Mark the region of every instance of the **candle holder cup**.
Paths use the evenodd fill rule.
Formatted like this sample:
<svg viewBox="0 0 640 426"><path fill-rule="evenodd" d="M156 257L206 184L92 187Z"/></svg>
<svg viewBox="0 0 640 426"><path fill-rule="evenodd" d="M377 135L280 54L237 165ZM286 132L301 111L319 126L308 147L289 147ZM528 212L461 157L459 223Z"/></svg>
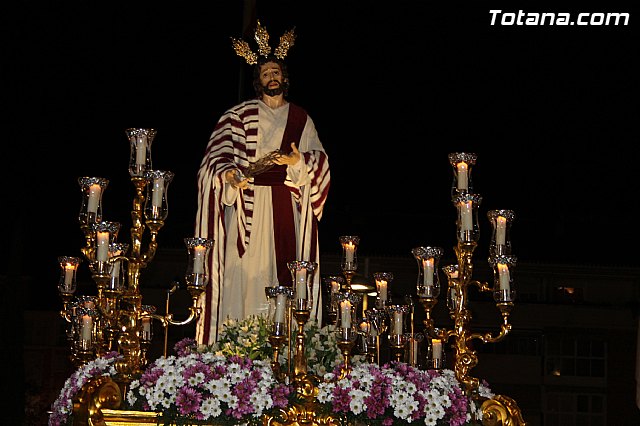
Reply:
<svg viewBox="0 0 640 426"><path fill-rule="evenodd" d="M423 299L437 299L440 293L440 283L438 271L439 261L443 254L443 249L438 247L416 247L411 251L418 264L418 274L416 288L418 298Z"/></svg>
<svg viewBox="0 0 640 426"><path fill-rule="evenodd" d="M318 263L309 261L303 261L295 260L287 263L287 266L292 276L293 288L294 290L295 310L311 310L313 306L314 274Z"/></svg>
<svg viewBox="0 0 640 426"><path fill-rule="evenodd" d="M515 256L500 255L502 256L489 257L489 263L493 270L494 279L493 292L494 299L497 303L512 302L516 299L516 288L514 287L513 274L517 259Z"/></svg>
<svg viewBox="0 0 640 426"><path fill-rule="evenodd" d="M473 183L471 171L477 160L477 155L473 153L467 153L462 152L458 153L452 153L448 155L449 162L453 168L453 181L451 189L452 198L462 194L473 193Z"/></svg>
<svg viewBox="0 0 640 426"><path fill-rule="evenodd" d="M155 129L135 128L130 128L125 131L130 143L129 174L133 178L139 178L143 179L146 171L152 169L151 150L152 143L157 133Z"/></svg>
<svg viewBox="0 0 640 426"><path fill-rule="evenodd" d="M109 180L101 177L80 177L78 180L83 195L81 201L81 205L78 218L81 228L86 235L90 233L92 224L102 222L102 198L104 191L108 186Z"/></svg>
<svg viewBox="0 0 640 426"><path fill-rule="evenodd" d="M478 210L482 200L482 197L478 194L463 193L453 198L453 202L457 210L458 215L456 224L457 228L457 238L459 243L477 243L479 239L480 235L478 219Z"/></svg>
<svg viewBox="0 0 640 426"><path fill-rule="evenodd" d="M492 210L487 213L487 215L492 227L492 232L489 250L489 256L496 256L511 255L511 238L510 236L512 223L515 218L515 213L511 210Z"/></svg>
<svg viewBox="0 0 640 426"><path fill-rule="evenodd" d="M145 171L144 176L148 183L147 188L147 193L144 210L144 215L148 226L155 226L152 230L156 232L163 226L168 214L168 187L174 177L174 173L170 171L155 170Z"/></svg>
<svg viewBox="0 0 640 426"><path fill-rule="evenodd" d="M341 268L346 278L346 288L350 290L352 278L358 267L357 250L360 240L359 236L340 236L339 240L342 247Z"/></svg>
<svg viewBox="0 0 640 426"><path fill-rule="evenodd" d="M376 308L380 309L384 309L388 302L391 298L391 292L389 286L394 277L392 273L388 272L375 272L373 275L375 281L376 287Z"/></svg>
<svg viewBox="0 0 640 426"><path fill-rule="evenodd" d="M214 240L200 237L192 237L184 239L188 254L187 266L185 275L185 279L187 284L187 288L192 295L192 298L197 299L206 287L209 281L209 263L207 260L209 257L211 248Z"/></svg>

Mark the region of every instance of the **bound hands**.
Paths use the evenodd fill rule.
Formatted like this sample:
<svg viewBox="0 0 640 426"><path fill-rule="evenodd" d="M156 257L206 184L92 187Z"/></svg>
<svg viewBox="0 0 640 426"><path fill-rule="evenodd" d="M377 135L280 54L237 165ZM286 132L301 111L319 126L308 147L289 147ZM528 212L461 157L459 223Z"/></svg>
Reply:
<svg viewBox="0 0 640 426"><path fill-rule="evenodd" d="M239 169L233 169L225 171L225 178L226 182L235 188L246 189L248 185L249 177L253 176L269 168L271 164L282 165L295 165L300 161L301 155L295 144L296 143L291 143L291 153L287 154L279 154L276 150L269 155L264 157L263 160L268 158L268 163L262 164L263 167L257 167L258 170L248 170L252 167L247 168L248 177L243 174ZM258 161L256 164L262 162ZM267 168L263 166L266 164Z"/></svg>
<svg viewBox="0 0 640 426"><path fill-rule="evenodd" d="M232 169L225 172L225 178L226 182L234 187L234 188L245 189L247 188L249 179L244 176L240 170L236 169Z"/></svg>
<svg viewBox="0 0 640 426"><path fill-rule="evenodd" d="M297 164L300 159L301 155L295 144L296 143L290 143L292 149L291 153L287 154L282 154L276 157L273 161L274 164L281 165L293 165Z"/></svg>

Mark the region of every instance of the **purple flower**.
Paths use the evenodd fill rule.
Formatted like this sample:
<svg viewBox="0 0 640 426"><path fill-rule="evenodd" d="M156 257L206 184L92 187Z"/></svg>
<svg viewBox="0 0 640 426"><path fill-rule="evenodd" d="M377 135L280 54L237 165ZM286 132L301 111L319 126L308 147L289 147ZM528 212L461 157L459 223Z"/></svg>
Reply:
<svg viewBox="0 0 640 426"><path fill-rule="evenodd" d="M200 406L201 398L201 394L196 390L190 387L186 386L178 389L178 393L176 397L176 405L181 415L189 415L197 412Z"/></svg>
<svg viewBox="0 0 640 426"><path fill-rule="evenodd" d="M349 394L350 389L346 388L336 387L333 392L333 410L338 413L343 412L347 413L350 412L350 407L351 397Z"/></svg>
<svg viewBox="0 0 640 426"><path fill-rule="evenodd" d="M196 341L192 338L184 338L176 343L174 346L174 350L178 357L186 356L190 353L194 352L197 347Z"/></svg>

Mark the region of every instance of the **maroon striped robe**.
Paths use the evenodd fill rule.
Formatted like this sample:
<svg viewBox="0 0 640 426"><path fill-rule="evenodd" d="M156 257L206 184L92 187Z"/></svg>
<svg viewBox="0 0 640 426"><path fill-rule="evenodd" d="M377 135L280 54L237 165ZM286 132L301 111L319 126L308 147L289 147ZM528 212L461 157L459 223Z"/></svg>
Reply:
<svg viewBox="0 0 640 426"><path fill-rule="evenodd" d="M200 307L204 310L197 323L196 338L199 344L212 344L216 339L223 322L220 307L224 303L222 289L225 266L225 253L227 230L225 226L225 207L222 201L222 191L224 187L224 172L234 168L244 169L256 160L256 149L258 142L258 100L254 99L240 104L228 110L219 120L208 143L198 174L198 205L196 221L196 236L210 238L214 241L208 264L209 284L200 301ZM296 259L319 262L317 222L321 219L330 184L328 157L318 140L318 149L300 152L310 184L297 187L287 175L283 182L295 202L299 215ZM236 223L238 234L237 246L239 255L243 254L250 242L253 216L254 184L250 181L248 188L239 192L235 205L238 219ZM321 322L320 273L318 266L314 275L314 311L311 315ZM303 127L310 131L316 132L313 123L303 110L290 103L290 115L296 111L301 114ZM265 297L264 292L254 297ZM288 124L285 137L290 129Z"/></svg>

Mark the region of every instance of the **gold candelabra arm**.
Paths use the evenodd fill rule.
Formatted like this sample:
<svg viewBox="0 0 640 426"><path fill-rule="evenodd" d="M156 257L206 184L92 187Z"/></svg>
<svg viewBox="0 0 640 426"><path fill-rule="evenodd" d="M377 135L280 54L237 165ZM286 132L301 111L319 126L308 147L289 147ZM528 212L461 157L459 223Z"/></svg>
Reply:
<svg viewBox="0 0 640 426"><path fill-rule="evenodd" d="M272 333L269 337L269 341L273 349L273 355L271 363L272 369L276 378L279 380L283 380L285 375L282 371L279 361L280 352L287 339L287 337L283 334L278 334Z"/></svg>
<svg viewBox="0 0 640 426"><path fill-rule="evenodd" d="M72 302L73 298L73 294L63 294L59 296L62 298L63 304L62 310L60 312L61 317L67 322L70 323L72 322L72 316L69 307Z"/></svg>
<svg viewBox="0 0 640 426"><path fill-rule="evenodd" d="M139 271L147 266L154 258L158 247L157 238L158 232L164 225L164 220L160 219L149 219L143 222L144 216L144 212L143 208L146 197L145 190L149 182L146 178L136 176L132 178L136 193L133 202L133 207L131 212L132 222L132 226L130 230L131 238L131 264L136 265L129 274L130 286L134 292L138 292L138 279ZM148 227L150 234L150 238L146 249L143 254L143 247L142 247L144 232Z"/></svg>
<svg viewBox="0 0 640 426"><path fill-rule="evenodd" d="M472 335L472 338L479 339L486 343L495 343L500 341L506 337L510 333L512 326L509 322L509 316L511 311L513 307L513 302L501 302L496 304L500 310L503 320L503 325L502 323L500 331L495 337L492 333L480 334L476 334Z"/></svg>
<svg viewBox="0 0 640 426"><path fill-rule="evenodd" d="M131 212L132 226L130 231L131 235L131 251L133 259L139 259L141 251L142 239L145 227L142 221L143 215L143 207L145 199L145 190L148 180L142 177L134 176L131 179L136 191L136 194L133 201L133 208Z"/></svg>
<svg viewBox="0 0 640 426"><path fill-rule="evenodd" d="M146 224L150 231L150 240L147 247L146 251L140 255L140 263L144 268L152 261L156 254L158 245L157 240L157 236L159 231L164 225L164 220L147 220Z"/></svg>
<svg viewBox="0 0 640 426"><path fill-rule="evenodd" d="M173 314L168 313L164 316L162 321L164 326L171 325L180 326L189 324L195 320L200 316L201 312L201 308L197 306L189 306L189 316L185 319L181 321L177 321L173 319Z"/></svg>
<svg viewBox="0 0 640 426"><path fill-rule="evenodd" d="M478 359L475 352L467 348L463 351L456 347L456 358L454 366L454 372L459 381L464 384L467 395L474 395L479 387L479 379L469 375L469 371L477 365ZM456 342L457 343L464 339L457 339Z"/></svg>
<svg viewBox="0 0 640 426"><path fill-rule="evenodd" d="M304 331L304 327L310 316L310 311L306 310L294 309L294 315L298 328L296 339L296 346L294 358L294 377L303 376L307 374L307 362L305 354L305 349L304 340L305 336Z"/></svg>
<svg viewBox="0 0 640 426"><path fill-rule="evenodd" d="M418 299L422 305L424 309L425 315L423 322L425 329L430 331L434 329L434 325L435 323L432 314L433 307L437 304L438 300L433 297L428 298L424 297Z"/></svg>
<svg viewBox="0 0 640 426"><path fill-rule="evenodd" d="M460 277L462 283L467 284L470 280L473 270L473 265L472 261L473 253L477 246L477 242L473 241L462 242L461 240L454 248L454 249L458 263L459 279Z"/></svg>
<svg viewBox="0 0 640 426"><path fill-rule="evenodd" d="M160 321L163 327L163 328L168 326L170 324L169 320L171 319L172 315L170 314L163 315L155 314L145 314L145 318L146 317Z"/></svg>
<svg viewBox="0 0 640 426"><path fill-rule="evenodd" d="M87 236L86 239L86 246L81 248L81 252L84 258L90 260L90 261L95 258L95 249L93 245L94 243L93 239Z"/></svg>
<svg viewBox="0 0 640 426"><path fill-rule="evenodd" d="M502 324L500 331L495 337L491 332L485 334L477 333L472 334L470 338L473 339L477 339L482 341L485 343L495 343L500 341L505 338L512 328L511 324Z"/></svg>
<svg viewBox="0 0 640 426"><path fill-rule="evenodd" d="M337 342L337 346L338 346L344 359L344 365L340 373L340 377L341 379L345 377L350 373L351 369L351 352L355 344L355 340L347 338L347 339L340 338Z"/></svg>
<svg viewBox="0 0 640 426"><path fill-rule="evenodd" d="M164 315L156 314L145 314L145 316L158 320L162 323L162 326L166 328L170 325L181 326L186 325L192 322L198 318L201 314L202 308L198 306L199 292L192 291L192 304L189 308L189 314L187 318L183 320L174 320L174 314L169 312L169 301L170 293L168 293L167 298L167 304L166 302L167 311Z"/></svg>
<svg viewBox="0 0 640 426"><path fill-rule="evenodd" d="M351 285L353 277L357 271L353 270L346 270L344 271L343 271L345 278L345 282L342 290L346 290L351 291Z"/></svg>
<svg viewBox="0 0 640 426"><path fill-rule="evenodd" d="M477 280L474 280L470 281L469 285L472 285L476 287L482 292L493 291L493 288L489 286L490 285L486 282L481 282Z"/></svg>

